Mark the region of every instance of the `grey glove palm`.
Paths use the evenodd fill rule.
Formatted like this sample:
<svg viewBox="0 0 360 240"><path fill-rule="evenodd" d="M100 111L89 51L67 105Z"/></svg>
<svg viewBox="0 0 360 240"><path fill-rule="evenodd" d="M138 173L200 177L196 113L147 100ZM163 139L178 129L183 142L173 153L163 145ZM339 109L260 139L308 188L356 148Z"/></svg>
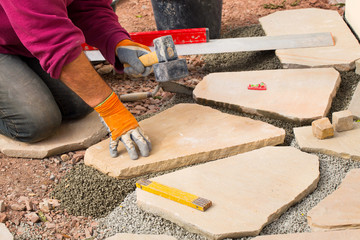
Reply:
<svg viewBox="0 0 360 240"><path fill-rule="evenodd" d="M124 72L129 75L134 77L147 76L152 72L152 67L146 67L140 62L139 57L148 53L150 53L150 49L146 46L132 41L127 39L122 41L117 45L116 52L117 56L120 62L124 64Z"/></svg>

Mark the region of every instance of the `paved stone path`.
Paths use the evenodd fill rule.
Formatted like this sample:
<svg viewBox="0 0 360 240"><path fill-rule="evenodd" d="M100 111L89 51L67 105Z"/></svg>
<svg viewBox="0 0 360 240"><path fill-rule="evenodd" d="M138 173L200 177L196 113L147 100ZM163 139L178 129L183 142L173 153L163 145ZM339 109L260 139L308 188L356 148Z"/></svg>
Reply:
<svg viewBox="0 0 360 240"><path fill-rule="evenodd" d="M62 153L86 148L100 141L107 133L107 131L100 121L97 112L93 112L82 119L63 123L61 127L49 138L39 142L30 144L21 142L15 141L0 134L0 151L6 155L11 157L34 158L41 158Z"/></svg>
<svg viewBox="0 0 360 240"><path fill-rule="evenodd" d="M355 68L355 61L360 58L360 45L342 18L337 11L311 8L312 9L299 9L295 10L279 11L259 19L262 26L267 35L271 36L276 35L301 34L319 32L331 32L335 40L335 46L329 47L296 49L276 50L276 54L279 58L285 68L290 68L302 66L315 67L333 66L339 70L343 71L347 71Z"/></svg>
<svg viewBox="0 0 360 240"><path fill-rule="evenodd" d="M294 129L295 138L302 151L313 152L318 152L329 155L343 157L341 158L349 159L360 160L360 149L359 145L360 139L360 123L354 123L354 127L353 130L346 131L342 132L335 132L334 137L326 139L320 140L313 136L311 126L299 127Z"/></svg>
<svg viewBox="0 0 360 240"><path fill-rule="evenodd" d="M308 233L286 234L277 235L261 236L257 237L252 240L360 240L360 230L346 230L344 231L340 231L320 232Z"/></svg>
<svg viewBox="0 0 360 240"><path fill-rule="evenodd" d="M135 161L130 159L123 145L119 144L118 150L120 154L117 158L111 158L108 149L109 139L105 140L87 149L84 159L86 165L94 167L102 172L114 177L121 178L130 178L148 173L167 170L202 162L214 160L253 150L262 147L271 145L271 146L283 143L285 135L284 130L263 122L224 113L214 109L196 104L179 104L156 115L148 119L141 121L140 125L144 131L151 139L153 148L150 157L142 157Z"/></svg>
<svg viewBox="0 0 360 240"><path fill-rule="evenodd" d="M253 114L261 115L275 118L279 118L298 123L310 123L314 120L326 116L331 106L332 101L340 84L340 74L332 68L320 68L316 69L298 69L276 70L237 72L213 73L206 76L196 87L194 91L194 97L198 102L210 105L217 105L224 106ZM248 90L248 85L261 83L262 81L266 84L267 90Z"/></svg>
<svg viewBox="0 0 360 240"><path fill-rule="evenodd" d="M295 148L289 147L265 147L260 149L219 160L188 168L157 177L151 180L212 200L213 204L207 211L202 212L178 203L141 190L137 188L137 201L140 208L169 220L193 232L199 233L213 239L222 239L228 237L256 236L264 226L276 219L292 205L302 199L316 188L319 177L319 162L317 156L305 153Z"/></svg>
<svg viewBox="0 0 360 240"><path fill-rule="evenodd" d="M319 203L319 204L309 211L307 216L309 225L315 230L338 230L345 229L360 228L360 169L352 169L347 175L335 192L331 194ZM360 233L359 238L360 240Z"/></svg>

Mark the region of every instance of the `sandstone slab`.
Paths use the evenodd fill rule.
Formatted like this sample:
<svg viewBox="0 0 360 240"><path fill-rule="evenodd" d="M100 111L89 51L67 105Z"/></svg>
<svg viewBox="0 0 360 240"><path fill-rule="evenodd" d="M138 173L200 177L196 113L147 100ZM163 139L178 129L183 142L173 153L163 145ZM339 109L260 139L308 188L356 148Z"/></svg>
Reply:
<svg viewBox="0 0 360 240"><path fill-rule="evenodd" d="M355 64L355 73L360 75L360 59L356 61Z"/></svg>
<svg viewBox="0 0 360 240"><path fill-rule="evenodd" d="M334 129L330 121L327 117L326 117L319 119L312 122L312 132L315 137L319 139L323 139L333 137L334 135Z"/></svg>
<svg viewBox="0 0 360 240"><path fill-rule="evenodd" d="M98 115L95 111L81 119L72 121L64 122L58 130L49 138L39 142L30 144L16 141L4 136L0 135L0 151L6 155L11 157L34 158L41 158L62 153L86 148L100 141L107 133L107 131L100 121Z"/></svg>
<svg viewBox="0 0 360 240"><path fill-rule="evenodd" d="M354 119L360 119L360 83L358 83L357 87L354 93L351 101L349 105L348 109L352 112Z"/></svg>
<svg viewBox="0 0 360 240"><path fill-rule="evenodd" d="M353 127L353 116L350 110L343 110L343 111L335 112L332 115L332 122L335 130L338 131L338 132L351 130Z"/></svg>
<svg viewBox="0 0 360 240"><path fill-rule="evenodd" d="M12 235L5 225L4 223L0 223L0 239L3 240L12 240L14 239Z"/></svg>
<svg viewBox="0 0 360 240"><path fill-rule="evenodd" d="M286 234L272 235L260 236L253 239L254 240L360 240L360 230L343 230L345 231L340 231L320 232L304 233Z"/></svg>
<svg viewBox="0 0 360 240"><path fill-rule="evenodd" d="M194 91L194 97L199 103L223 106L252 114L267 116L274 118L278 118L297 123L309 123L313 120L326 116L330 108L333 99L339 86L341 81L339 73L334 68L319 68L317 69L290 69L257 71L237 72L213 73L206 76L196 87ZM266 84L267 90L248 90L248 85L261 83L262 81Z"/></svg>
<svg viewBox="0 0 360 240"><path fill-rule="evenodd" d="M87 149L84 158L85 164L93 167L108 175L122 179L143 175L147 173L162 171L213 160L230 156L240 153L256 149L264 146L281 144L284 140L285 134L284 130L263 122L224 113L211 108L195 104L179 104L139 123L146 134L150 137L153 148L149 157L142 157L135 161L130 159L123 145L119 144L119 156L115 158L110 157L108 148L109 140L105 140Z"/></svg>
<svg viewBox="0 0 360 240"><path fill-rule="evenodd" d="M346 0L345 11L345 18L348 23L356 36L359 38L360 38L360 18L358 10L360 9L360 1L356 0Z"/></svg>
<svg viewBox="0 0 360 240"><path fill-rule="evenodd" d="M352 169L347 175L341 184L335 192L331 194L321 201L319 204L309 211L307 216L308 220L308 224L313 228L317 230L334 230L345 229L360 228L360 169Z"/></svg>
<svg viewBox="0 0 360 240"><path fill-rule="evenodd" d="M120 233L106 239L107 240L176 240L176 238L171 236L165 235L155 235L137 234Z"/></svg>
<svg viewBox="0 0 360 240"><path fill-rule="evenodd" d="M256 236L264 226L276 219L292 205L299 201L316 188L319 177L319 162L317 156L305 153L291 147L265 147L260 149L181 170L151 179L165 185L211 200L213 204L209 209L203 212L139 189L137 189L137 204L145 211L158 215L175 223L185 228L189 231L204 235L210 239L236 238L244 236Z"/></svg>
<svg viewBox="0 0 360 240"><path fill-rule="evenodd" d="M337 11L313 8L308 9L300 9L294 10L278 11L267 16L260 18L259 20L266 34L270 36L293 34L302 34L320 32L331 32L334 38L335 46L326 47L278 50L276 50L276 54L285 68L308 67L324 67L332 66L341 71L347 71L355 68L355 61L360 58L360 46L357 40L347 25Z"/></svg>
<svg viewBox="0 0 360 240"><path fill-rule="evenodd" d="M336 156L348 159L360 160L360 150L359 146L360 138L360 123L354 123L354 128L351 130L343 132L335 132L333 138L326 139L320 140L313 136L311 126L307 126L292 129L294 130L295 138L298 144L303 151L319 153Z"/></svg>

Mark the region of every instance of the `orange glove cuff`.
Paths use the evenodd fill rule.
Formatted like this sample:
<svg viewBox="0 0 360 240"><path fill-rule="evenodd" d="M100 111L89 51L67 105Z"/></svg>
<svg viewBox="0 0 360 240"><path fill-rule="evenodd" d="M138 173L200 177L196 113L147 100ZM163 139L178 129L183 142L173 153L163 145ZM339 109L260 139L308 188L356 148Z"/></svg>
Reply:
<svg viewBox="0 0 360 240"><path fill-rule="evenodd" d="M151 52L151 51L148 46L138 43L132 41L128 39L127 39L120 41L116 46L116 48L120 47L129 46L139 47L144 49L150 52Z"/></svg>
<svg viewBox="0 0 360 240"><path fill-rule="evenodd" d="M117 138L121 136L129 130L137 128L139 125L135 118L125 107L113 91L110 96L103 102L94 108L99 114L103 119L108 128L111 133L112 140L116 140Z"/></svg>

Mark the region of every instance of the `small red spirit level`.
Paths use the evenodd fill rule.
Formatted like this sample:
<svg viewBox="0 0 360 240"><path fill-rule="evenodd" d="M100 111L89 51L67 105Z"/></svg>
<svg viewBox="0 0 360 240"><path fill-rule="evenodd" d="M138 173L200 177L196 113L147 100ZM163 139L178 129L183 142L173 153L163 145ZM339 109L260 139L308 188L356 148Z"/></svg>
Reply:
<svg viewBox="0 0 360 240"><path fill-rule="evenodd" d="M249 84L248 89L249 90L267 90L266 85L264 82L259 83L261 84Z"/></svg>

